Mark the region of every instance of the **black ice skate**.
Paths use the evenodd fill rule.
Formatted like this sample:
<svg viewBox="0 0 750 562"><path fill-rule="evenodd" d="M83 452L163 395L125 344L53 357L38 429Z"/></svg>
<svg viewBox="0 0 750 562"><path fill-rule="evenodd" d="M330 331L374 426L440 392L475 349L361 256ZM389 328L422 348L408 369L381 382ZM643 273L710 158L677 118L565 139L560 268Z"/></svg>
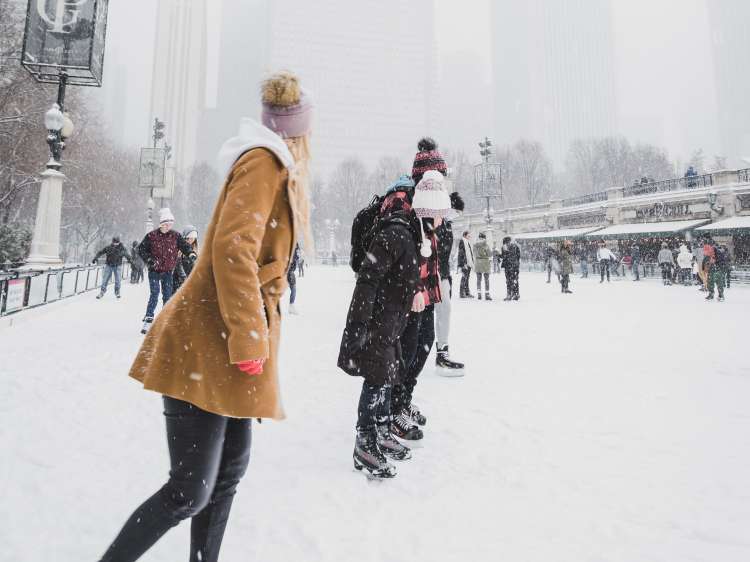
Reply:
<svg viewBox="0 0 750 562"><path fill-rule="evenodd" d="M424 435L422 430L417 425L413 424L403 410L402 412L394 416L391 425L391 433L400 439L408 441L418 441L423 439Z"/></svg>
<svg viewBox="0 0 750 562"><path fill-rule="evenodd" d="M387 421L386 423L377 425L377 445L382 454L386 457L395 461L403 461L411 459L411 450L392 436L390 429L390 425Z"/></svg>
<svg viewBox="0 0 750 562"><path fill-rule="evenodd" d="M143 326L142 324L141 334L145 334L147 333L150 326L154 319L152 316L145 316L143 320Z"/></svg>
<svg viewBox="0 0 750 562"><path fill-rule="evenodd" d="M97 293L96 299L98 300L102 299L104 295L103 293L99 293L98 295Z"/></svg>
<svg viewBox="0 0 750 562"><path fill-rule="evenodd" d="M436 365L436 371L438 375L446 377L459 377L464 376L464 364L459 362L452 361L449 356L449 349L447 345L437 350Z"/></svg>
<svg viewBox="0 0 750 562"><path fill-rule="evenodd" d="M377 433L375 429L359 431L357 431L353 456L354 468L359 471L365 471L370 479L384 479L396 477L396 468L388 462L386 458L378 447L377 438Z"/></svg>
<svg viewBox="0 0 750 562"><path fill-rule="evenodd" d="M487 301L491 301L492 299L490 295L490 293L486 293L485 296L485 300Z"/></svg>
<svg viewBox="0 0 750 562"><path fill-rule="evenodd" d="M403 411L408 419L420 426L425 426L427 422L427 418L424 416L416 405L411 402Z"/></svg>

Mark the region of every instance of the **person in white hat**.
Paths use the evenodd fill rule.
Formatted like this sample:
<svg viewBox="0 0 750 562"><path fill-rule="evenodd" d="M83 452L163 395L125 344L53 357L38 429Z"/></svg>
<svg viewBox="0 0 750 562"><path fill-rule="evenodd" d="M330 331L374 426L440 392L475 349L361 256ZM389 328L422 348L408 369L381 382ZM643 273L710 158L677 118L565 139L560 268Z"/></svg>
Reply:
<svg viewBox="0 0 750 562"><path fill-rule="evenodd" d="M189 259L194 260L197 254L181 234L173 230L175 219L169 208L161 208L159 212L159 227L146 235L138 248L139 254L147 265L150 294L143 323L152 323L160 293L165 306L172 295L174 290L173 275L181 253Z"/></svg>

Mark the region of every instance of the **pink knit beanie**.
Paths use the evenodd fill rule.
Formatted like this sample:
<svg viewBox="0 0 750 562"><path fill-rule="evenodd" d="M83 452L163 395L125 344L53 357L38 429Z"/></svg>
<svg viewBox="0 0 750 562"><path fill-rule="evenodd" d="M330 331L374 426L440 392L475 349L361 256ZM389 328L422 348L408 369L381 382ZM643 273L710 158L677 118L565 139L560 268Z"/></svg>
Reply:
<svg viewBox="0 0 750 562"><path fill-rule="evenodd" d="M293 74L289 72L278 72L262 83L262 123L284 139L304 136L311 132L313 107L311 96L299 86L299 79Z"/></svg>

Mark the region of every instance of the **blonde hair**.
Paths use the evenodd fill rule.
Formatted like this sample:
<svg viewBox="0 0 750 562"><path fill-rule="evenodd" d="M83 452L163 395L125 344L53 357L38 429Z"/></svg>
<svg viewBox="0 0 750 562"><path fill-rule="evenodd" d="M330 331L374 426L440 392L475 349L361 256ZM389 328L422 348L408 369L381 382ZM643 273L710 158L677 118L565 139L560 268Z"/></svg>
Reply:
<svg viewBox="0 0 750 562"><path fill-rule="evenodd" d="M310 162L311 156L309 135L284 139L295 161L294 167L289 170L289 192L291 208L294 214L294 221L302 231L301 236L304 242L305 249L311 256L314 246L310 226L310 202L308 198L310 177Z"/></svg>

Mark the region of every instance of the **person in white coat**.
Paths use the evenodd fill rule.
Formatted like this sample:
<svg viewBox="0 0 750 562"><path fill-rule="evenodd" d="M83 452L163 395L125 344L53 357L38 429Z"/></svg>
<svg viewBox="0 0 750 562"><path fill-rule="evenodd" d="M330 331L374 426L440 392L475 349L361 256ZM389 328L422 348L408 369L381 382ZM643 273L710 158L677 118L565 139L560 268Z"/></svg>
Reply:
<svg viewBox="0 0 750 562"><path fill-rule="evenodd" d="M691 285L693 254L690 252L685 244L681 244L677 258L677 263L680 270L680 282L684 285Z"/></svg>
<svg viewBox="0 0 750 562"><path fill-rule="evenodd" d="M603 240L599 245L597 252L597 261L599 261L601 278L600 283L603 283L606 273L607 282L610 282L610 266L612 262L616 261L616 257L609 248L607 248Z"/></svg>
<svg viewBox="0 0 750 562"><path fill-rule="evenodd" d="M674 266L674 260L672 252L668 247L667 242L662 242L661 249L657 257L657 262L662 271L663 285L672 285L672 269Z"/></svg>

